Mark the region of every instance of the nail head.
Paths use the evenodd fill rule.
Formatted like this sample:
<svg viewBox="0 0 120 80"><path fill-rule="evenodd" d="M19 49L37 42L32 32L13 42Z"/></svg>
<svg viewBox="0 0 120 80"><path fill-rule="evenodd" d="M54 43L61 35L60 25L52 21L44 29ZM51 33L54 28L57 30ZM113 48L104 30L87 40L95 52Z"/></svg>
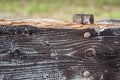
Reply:
<svg viewBox="0 0 120 80"><path fill-rule="evenodd" d="M87 38L91 37L91 33L89 32L85 32L83 36L85 37L83 38Z"/></svg>
<svg viewBox="0 0 120 80"><path fill-rule="evenodd" d="M83 77L88 78L86 77L90 77L90 72L88 71L84 71L83 73Z"/></svg>

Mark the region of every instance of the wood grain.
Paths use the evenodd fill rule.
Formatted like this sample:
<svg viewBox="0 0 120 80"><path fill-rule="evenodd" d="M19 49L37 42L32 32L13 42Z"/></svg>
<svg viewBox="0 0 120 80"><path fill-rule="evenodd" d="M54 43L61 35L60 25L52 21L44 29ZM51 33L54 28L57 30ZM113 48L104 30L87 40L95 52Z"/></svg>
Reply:
<svg viewBox="0 0 120 80"><path fill-rule="evenodd" d="M102 31L97 31L96 29L92 29L88 28L80 30L72 29L60 29L42 28L38 28L33 26L27 25L23 25L19 26L0 26L0 80L120 80L120 29L118 28L112 28L106 29ZM90 72L90 76L86 78L83 76L83 72L86 71L86 70ZM91 36L90 38L84 38L84 36L83 36L85 32L90 32ZM94 51L95 55L91 55Z"/></svg>

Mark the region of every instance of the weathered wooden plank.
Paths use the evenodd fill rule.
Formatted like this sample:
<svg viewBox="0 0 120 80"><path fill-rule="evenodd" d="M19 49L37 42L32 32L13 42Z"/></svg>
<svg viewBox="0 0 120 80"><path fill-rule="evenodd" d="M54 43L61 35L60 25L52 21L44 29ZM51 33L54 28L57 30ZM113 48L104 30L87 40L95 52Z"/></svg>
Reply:
<svg viewBox="0 0 120 80"><path fill-rule="evenodd" d="M120 78L120 53L119 55L120 49L120 29L118 28L110 28L103 30L98 30L94 28L76 29L63 29L43 28L39 28L32 26L26 25L23 25L19 26L0 26L0 80L119 80ZM86 32L87 32L91 33L90 34L89 38L84 36Z"/></svg>

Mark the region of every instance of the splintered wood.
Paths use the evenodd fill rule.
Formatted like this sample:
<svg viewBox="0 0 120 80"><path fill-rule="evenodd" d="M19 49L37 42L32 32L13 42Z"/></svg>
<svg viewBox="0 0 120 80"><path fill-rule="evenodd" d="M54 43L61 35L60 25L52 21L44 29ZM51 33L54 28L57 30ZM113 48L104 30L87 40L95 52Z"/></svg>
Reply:
<svg viewBox="0 0 120 80"><path fill-rule="evenodd" d="M47 19L22 19L20 20L0 20L0 25L14 26L25 25L29 25L40 28L51 28L66 29L83 29L88 28L92 28L96 27L94 28L101 26L105 28L108 28L113 27L111 25L107 24L96 24L98 23L94 24L88 24L86 25L74 23L66 22L57 20Z"/></svg>

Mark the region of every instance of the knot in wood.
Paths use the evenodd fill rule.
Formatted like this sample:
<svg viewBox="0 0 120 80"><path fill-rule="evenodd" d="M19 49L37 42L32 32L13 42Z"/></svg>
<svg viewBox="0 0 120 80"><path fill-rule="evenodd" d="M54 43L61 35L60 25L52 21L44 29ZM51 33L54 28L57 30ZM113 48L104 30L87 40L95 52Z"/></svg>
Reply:
<svg viewBox="0 0 120 80"><path fill-rule="evenodd" d="M84 54L85 58L92 59L96 56L96 52L94 48L87 48L89 49L85 50L85 56Z"/></svg>
<svg viewBox="0 0 120 80"><path fill-rule="evenodd" d="M15 49L17 50L12 51L8 54L11 54L9 55L13 57L21 55L20 54L20 50L19 49Z"/></svg>

